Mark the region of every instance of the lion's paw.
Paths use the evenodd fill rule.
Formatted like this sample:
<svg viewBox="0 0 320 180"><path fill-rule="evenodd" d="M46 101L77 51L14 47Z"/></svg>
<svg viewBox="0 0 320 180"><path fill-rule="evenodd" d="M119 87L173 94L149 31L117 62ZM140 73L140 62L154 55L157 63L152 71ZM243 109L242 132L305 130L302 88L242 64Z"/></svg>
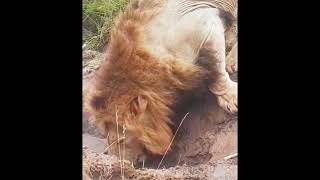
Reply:
<svg viewBox="0 0 320 180"><path fill-rule="evenodd" d="M226 67L226 71L230 74L236 73L238 70L238 66L236 61L234 64L227 64Z"/></svg>
<svg viewBox="0 0 320 180"><path fill-rule="evenodd" d="M233 82L231 82L229 87L225 94L219 95L217 95L217 98L219 106L223 108L226 111L232 113L237 113L238 111L238 106L237 89L237 83Z"/></svg>

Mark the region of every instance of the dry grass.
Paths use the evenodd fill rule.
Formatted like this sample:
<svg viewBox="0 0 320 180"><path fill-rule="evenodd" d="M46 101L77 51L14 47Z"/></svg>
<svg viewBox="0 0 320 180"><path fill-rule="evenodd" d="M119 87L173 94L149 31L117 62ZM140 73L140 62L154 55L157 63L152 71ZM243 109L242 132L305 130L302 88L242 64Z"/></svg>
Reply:
<svg viewBox="0 0 320 180"><path fill-rule="evenodd" d="M161 165L161 164L165 157L167 153L170 148L172 143L176 136L178 131L183 123L186 117L188 116L189 112L187 113L186 114L181 121L172 139L165 152L165 153L162 158L158 165L157 169L159 169Z"/></svg>
<svg viewBox="0 0 320 180"><path fill-rule="evenodd" d="M123 146L123 154L122 169L123 169L122 172L122 176L121 176L123 180L125 176L124 165L125 150L125 138L126 138L125 134L126 130L125 126L123 126L123 137L124 141Z"/></svg>
<svg viewBox="0 0 320 180"><path fill-rule="evenodd" d="M119 159L121 173L121 177L123 173L123 169L122 165L123 165L121 162L121 146L119 142L120 142L119 131L118 116L118 111L116 111L116 123L117 137L118 140L117 141L118 145Z"/></svg>

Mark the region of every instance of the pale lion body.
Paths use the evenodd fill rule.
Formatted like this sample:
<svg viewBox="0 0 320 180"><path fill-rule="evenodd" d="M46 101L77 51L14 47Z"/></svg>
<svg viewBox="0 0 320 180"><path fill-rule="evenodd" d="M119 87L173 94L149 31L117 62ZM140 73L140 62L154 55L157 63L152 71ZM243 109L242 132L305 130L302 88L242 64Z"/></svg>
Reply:
<svg viewBox="0 0 320 180"><path fill-rule="evenodd" d="M221 15L221 9L229 11L233 16L236 15L236 4L235 0L166 0L158 13L152 20L145 24L142 31L143 35L142 41L145 48L149 50L153 54L159 57L169 58L173 57L184 62L196 64L202 62L197 62L197 58L201 49L205 48L215 54L207 61L215 61L213 69L217 72L212 74L217 79L216 82L212 82L210 89L215 94L219 96L219 102L222 108L228 111L237 112L237 84L231 81L229 75L226 70L232 72L237 69L232 66L236 63L237 57L237 43L235 42L236 32L236 23L232 23L231 30L226 30L227 28ZM226 38L230 46L234 46L228 59L229 61L226 60ZM148 2L142 0L140 3ZM225 32L229 33L227 37ZM226 63L230 64L229 68ZM207 69L208 67L203 67Z"/></svg>

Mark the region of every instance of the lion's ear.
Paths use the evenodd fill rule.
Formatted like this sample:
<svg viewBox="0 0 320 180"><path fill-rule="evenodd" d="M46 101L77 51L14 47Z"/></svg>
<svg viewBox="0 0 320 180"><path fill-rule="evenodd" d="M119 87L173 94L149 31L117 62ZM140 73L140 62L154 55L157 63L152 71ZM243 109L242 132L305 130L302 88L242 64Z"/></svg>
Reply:
<svg viewBox="0 0 320 180"><path fill-rule="evenodd" d="M131 113L135 116L137 116L142 113L145 112L145 111L147 107L147 103L148 105L146 98L142 96L139 95L139 96L134 99L133 100L130 105L130 109Z"/></svg>

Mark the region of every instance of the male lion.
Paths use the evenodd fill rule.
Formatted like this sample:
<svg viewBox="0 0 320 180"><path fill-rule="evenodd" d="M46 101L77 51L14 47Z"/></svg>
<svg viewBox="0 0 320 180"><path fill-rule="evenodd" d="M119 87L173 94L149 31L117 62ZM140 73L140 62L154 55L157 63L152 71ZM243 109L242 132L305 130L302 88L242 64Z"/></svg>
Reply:
<svg viewBox="0 0 320 180"><path fill-rule="evenodd" d="M162 155L166 152L173 135L171 125L175 123L171 121L174 114L174 109L183 97L188 94L199 95L209 89L216 97L219 105L225 110L233 113L237 112L237 83L231 81L226 69L225 40L225 32L231 25L231 15L221 9L209 0L132 0L125 11L119 16L111 33L110 41L107 48L106 57L99 70L95 74L93 83L85 98L85 107L94 118L97 125L108 139L109 145L108 149L110 153L135 163L144 150L152 154Z"/></svg>

